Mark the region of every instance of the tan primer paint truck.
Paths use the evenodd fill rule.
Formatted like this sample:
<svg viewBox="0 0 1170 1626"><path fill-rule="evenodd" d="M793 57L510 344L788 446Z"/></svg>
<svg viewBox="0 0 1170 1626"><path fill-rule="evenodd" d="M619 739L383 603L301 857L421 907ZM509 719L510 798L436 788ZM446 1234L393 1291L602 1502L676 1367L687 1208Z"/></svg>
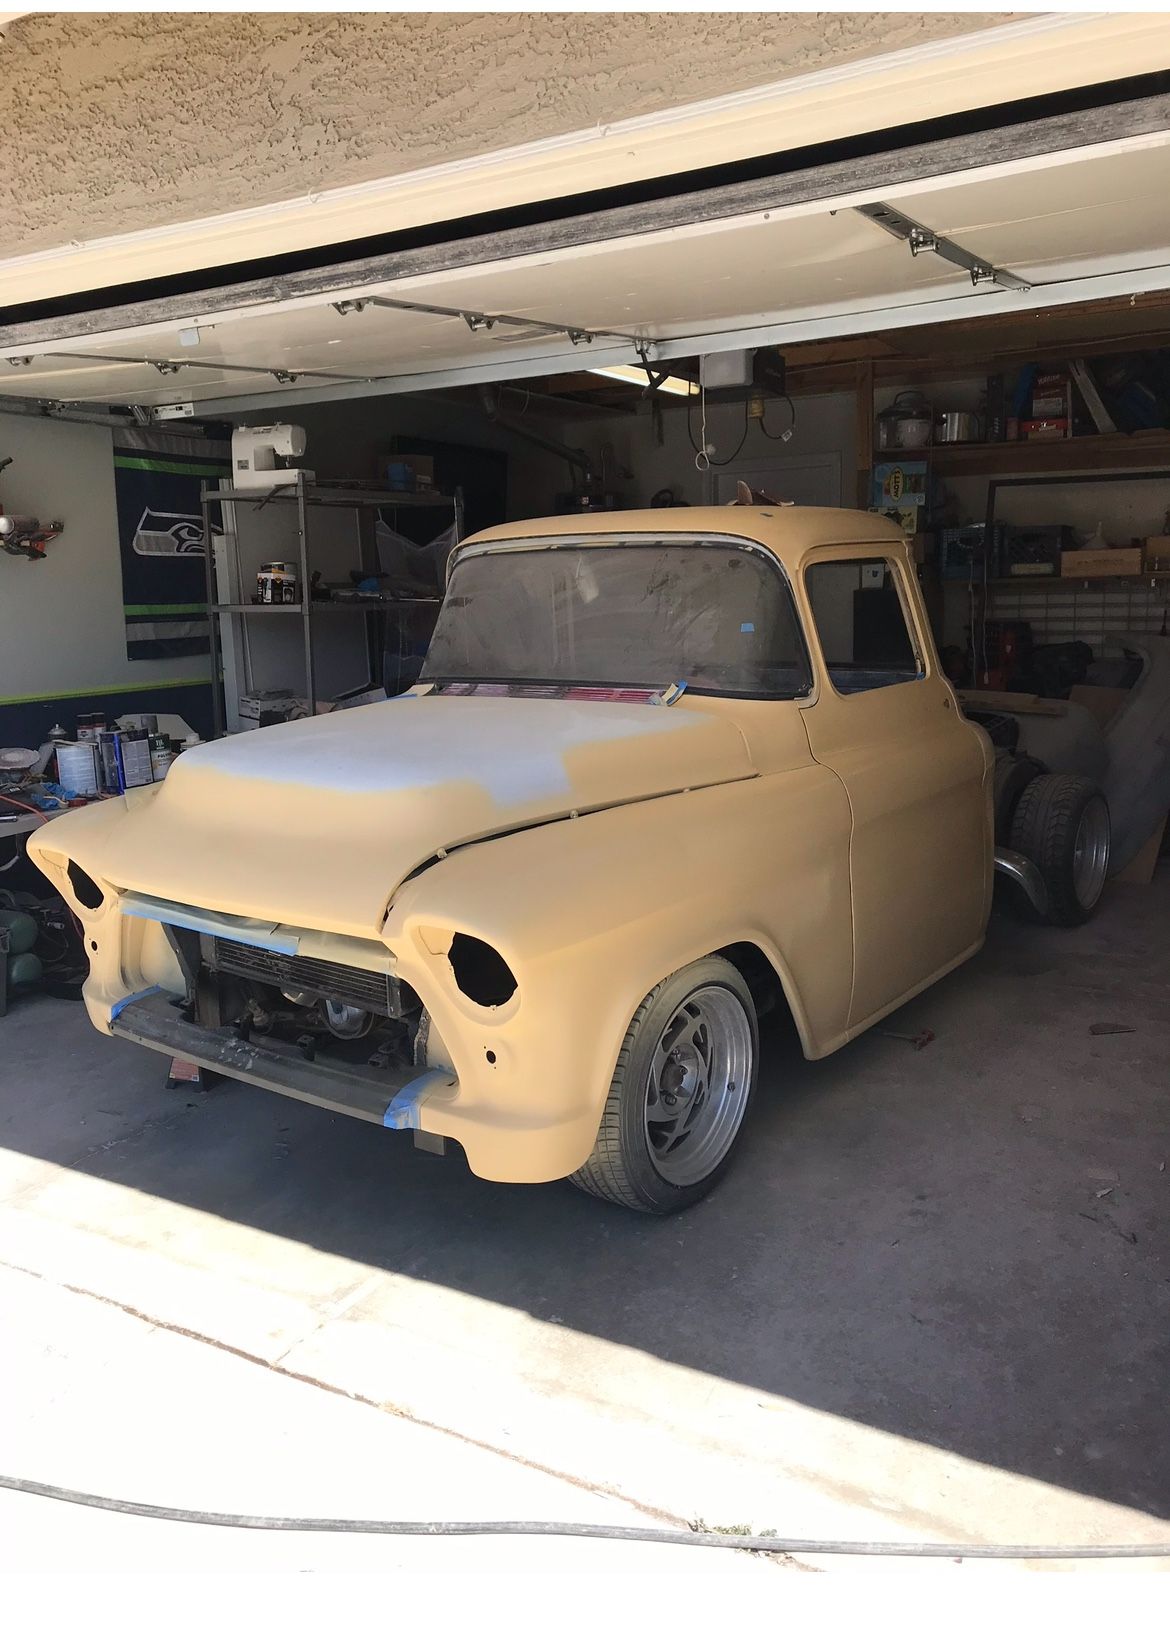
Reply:
<svg viewBox="0 0 1170 1626"><path fill-rule="evenodd" d="M92 961L84 998L95 1026L208 1069L382 1125L459 1142L476 1174L498 1182L572 1179L590 1193L642 1211L669 1213L701 1198L724 1173L750 1125L762 1011L786 1005L808 1058L824 1057L978 951L983 941L997 866L1012 875L1027 909L1065 925L1088 918L1101 893L1108 856L1108 810L1092 783L1013 762L963 713L937 661L910 554L895 525L860 511L735 506L579 516L504 526L460 545L420 684L393 700L210 742L182 755L163 783L70 814L39 829L28 850L80 917Z"/></svg>

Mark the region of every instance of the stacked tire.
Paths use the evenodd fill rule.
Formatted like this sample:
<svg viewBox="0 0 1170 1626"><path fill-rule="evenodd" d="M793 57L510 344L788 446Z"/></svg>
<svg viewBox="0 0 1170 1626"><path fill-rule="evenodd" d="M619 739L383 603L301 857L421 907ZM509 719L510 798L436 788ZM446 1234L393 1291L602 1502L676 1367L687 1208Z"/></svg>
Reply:
<svg viewBox="0 0 1170 1626"><path fill-rule="evenodd" d="M1069 927L1084 924L1094 912L1100 900L1108 868L1109 852L1109 815L1104 796L1096 783L1079 775L1031 772L1013 799L1006 845L1032 862L1039 871L1047 890L1047 906L1042 915L1019 893L1020 902L1026 914L1051 924Z"/></svg>

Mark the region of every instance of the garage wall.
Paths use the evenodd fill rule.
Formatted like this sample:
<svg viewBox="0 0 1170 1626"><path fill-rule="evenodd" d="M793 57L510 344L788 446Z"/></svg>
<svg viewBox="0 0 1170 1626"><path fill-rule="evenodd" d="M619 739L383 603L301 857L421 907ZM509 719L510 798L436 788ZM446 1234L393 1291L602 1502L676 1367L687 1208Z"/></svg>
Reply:
<svg viewBox="0 0 1170 1626"><path fill-rule="evenodd" d="M126 653L111 434L105 427L28 419L0 413L0 456L14 459L0 477L0 497L6 511L65 521L64 535L48 545L46 559L35 563L0 553L0 744L33 744L56 719L68 725L75 712L103 707L112 715L138 709L186 711L192 702L199 717L204 715L208 664L205 657L129 662ZM35 695L55 698L28 704Z"/></svg>
<svg viewBox="0 0 1170 1626"><path fill-rule="evenodd" d="M667 486L691 505L722 501L723 478L741 477L785 500L852 506L856 408L851 393L798 399L796 428L790 441L768 440L754 424L741 453L724 469L713 469L707 477L695 468L685 406L667 406L662 414L662 443L658 444L648 406L634 412L555 416L534 396L525 407L522 390L504 395L504 408L544 436L584 450L606 468L624 506L647 507L654 493ZM509 518L522 519L552 514L557 494L572 485L563 461L487 420L473 405L436 398L390 396L291 409L283 416L306 427L309 440L305 463L323 477L373 479L395 433L503 450L509 458ZM708 406L708 435L721 459L734 450L743 434L744 405L737 403ZM772 434L779 434L788 423L787 408L775 401L768 406L765 423ZM239 421L257 423L273 419L271 410L243 415ZM691 426L697 439L701 422L697 406L692 409Z"/></svg>
<svg viewBox="0 0 1170 1626"><path fill-rule="evenodd" d="M635 417L579 423L573 438L599 459L604 444L611 443L619 470L629 470L629 479L618 478L617 486L628 506L644 508L661 488L671 488L677 497L693 505L724 501L723 486L737 476L781 500L790 499L807 504L852 506L855 435L855 408L853 395L831 395L797 400L797 423L790 441L769 440L753 423L741 452L724 468L713 468L707 476L697 469L690 434L698 444L702 436L698 404L690 408L690 432L685 404L665 406L662 413L662 443L658 444L648 407L642 407ZM736 403L707 406L707 441L715 446L713 461L727 459L735 450L744 432L744 405ZM767 408L765 421L770 434L779 435L790 422L784 403L774 401Z"/></svg>
<svg viewBox="0 0 1170 1626"><path fill-rule="evenodd" d="M319 477L382 482L381 467L396 434L501 452L508 458L508 512L511 517L530 517L552 512L557 492L569 484L568 471L561 461L491 423L476 405L440 398L391 396L291 408L280 417L303 426L308 437L304 464ZM257 625L254 621L243 624L250 687L302 687L304 666L298 630L289 626ZM327 696L356 686L365 672L365 650L355 642L351 618L318 618L314 635L319 692ZM344 511L315 510L313 559L331 577L342 578L354 562L352 517ZM260 560L295 553L292 511L264 511L266 541L256 552L255 517L240 509L240 557L253 569ZM273 422L274 410L241 416L240 422ZM556 439L563 426L540 421L540 429ZM232 640L242 631L238 626L226 629L225 640ZM445 527L450 515L434 518L434 529ZM330 550L330 520L339 544Z"/></svg>
<svg viewBox="0 0 1170 1626"><path fill-rule="evenodd" d="M396 434L498 450L508 455L509 515L515 518L534 517L551 512L556 493L569 485L568 471L561 461L491 423L474 405L437 398L388 396L290 408L279 414L273 408L241 415L237 422L258 424L278 420L302 424L309 438L304 464L321 477L379 480L380 464ZM579 425L541 420L539 428L548 437L580 445Z"/></svg>
<svg viewBox="0 0 1170 1626"><path fill-rule="evenodd" d="M126 655L112 455L112 433L104 427L0 415L0 456L15 460L0 476L0 498L6 510L65 521L65 531L37 564L0 553L0 745L37 744L55 721L70 727L77 713L101 708L111 716L139 710L179 712L202 731L211 725L206 657L130 662ZM396 432L500 449L509 455L510 510L520 517L550 512L556 492L567 484L567 472L558 461L492 426L475 410L439 402L387 398L302 409L290 415L309 430L308 465L325 476L374 478L379 458ZM249 415L253 422L272 420L272 412Z"/></svg>

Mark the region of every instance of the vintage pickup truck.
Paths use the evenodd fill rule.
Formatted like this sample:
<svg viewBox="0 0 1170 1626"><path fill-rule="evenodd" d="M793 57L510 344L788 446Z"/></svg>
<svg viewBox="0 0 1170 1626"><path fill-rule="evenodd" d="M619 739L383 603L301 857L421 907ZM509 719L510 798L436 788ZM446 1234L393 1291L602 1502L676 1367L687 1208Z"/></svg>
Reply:
<svg viewBox="0 0 1170 1626"><path fill-rule="evenodd" d="M82 921L91 959L85 1002L97 1027L207 1068L391 1128L413 1128L421 1145L460 1142L475 1173L498 1182L569 1178L594 1195L646 1212L669 1213L701 1198L725 1171L747 1124L757 1079L760 1013L787 1006L808 1058L826 1056L976 952L983 941L998 866L1033 913L1066 925L1088 918L1104 886L1110 834L1106 803L1093 783L997 752L986 732L964 716L936 658L909 549L893 524L859 511L734 506L579 516L504 526L459 546L420 684L399 698L207 743L182 755L164 782L46 825L28 847Z"/></svg>

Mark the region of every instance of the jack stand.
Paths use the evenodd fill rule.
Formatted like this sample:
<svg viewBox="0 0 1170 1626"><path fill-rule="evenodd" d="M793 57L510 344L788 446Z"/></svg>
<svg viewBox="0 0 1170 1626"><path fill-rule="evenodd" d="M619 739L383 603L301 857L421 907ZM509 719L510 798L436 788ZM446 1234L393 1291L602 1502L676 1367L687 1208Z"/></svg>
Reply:
<svg viewBox="0 0 1170 1626"><path fill-rule="evenodd" d="M224 1081L224 1076L210 1069L183 1058L175 1057L171 1059L169 1074L166 1085L166 1089L176 1089L184 1085L189 1086L198 1093L207 1093Z"/></svg>

